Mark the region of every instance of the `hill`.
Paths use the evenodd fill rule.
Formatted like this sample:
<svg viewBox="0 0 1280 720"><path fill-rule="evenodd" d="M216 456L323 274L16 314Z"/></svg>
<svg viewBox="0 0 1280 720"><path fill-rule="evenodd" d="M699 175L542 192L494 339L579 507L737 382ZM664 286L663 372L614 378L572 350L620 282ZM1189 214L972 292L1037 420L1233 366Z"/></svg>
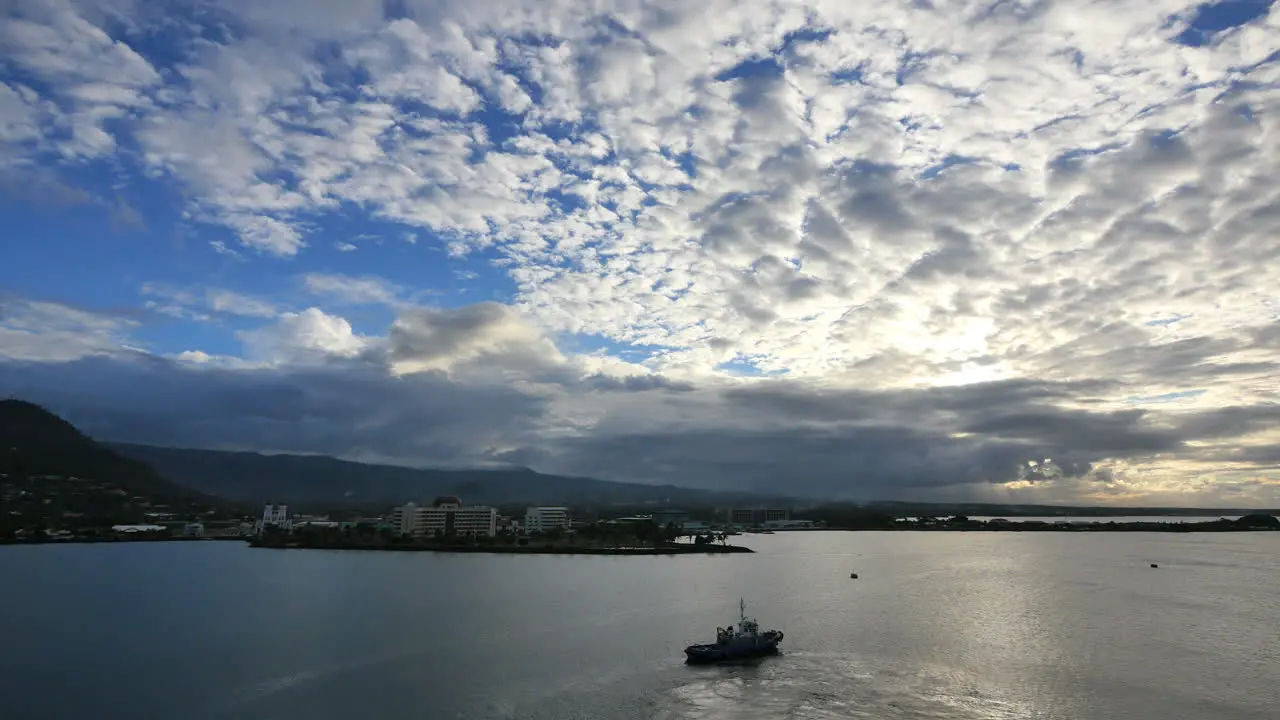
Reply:
<svg viewBox="0 0 1280 720"><path fill-rule="evenodd" d="M305 508L386 507L411 501L428 501L439 495L457 495L467 503L505 505L563 504L584 506L666 504L695 507L766 502L770 499L754 494L699 490L674 486L616 482L539 473L529 469L465 470L424 469L353 462L330 457L174 448L126 444L112 444L118 452L148 464L176 482L199 491L247 503L285 503Z"/></svg>
<svg viewBox="0 0 1280 720"><path fill-rule="evenodd" d="M140 522L162 516L190 517L231 510L226 503L172 483L144 463L122 455L84 435L71 424L38 405L19 400L0 400L0 517L0 532L37 528L84 527Z"/></svg>

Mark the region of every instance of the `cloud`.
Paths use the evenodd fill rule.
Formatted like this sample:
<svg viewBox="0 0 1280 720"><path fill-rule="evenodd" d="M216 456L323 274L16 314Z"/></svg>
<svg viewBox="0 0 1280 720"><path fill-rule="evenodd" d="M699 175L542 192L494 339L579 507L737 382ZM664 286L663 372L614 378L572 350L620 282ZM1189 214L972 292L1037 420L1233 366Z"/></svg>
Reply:
<svg viewBox="0 0 1280 720"><path fill-rule="evenodd" d="M517 372L535 372L555 369L566 361L558 349L540 330L507 306L490 301L448 310L418 308L401 314L390 329L388 336L388 356L396 373L403 374L430 371L463 370L475 365L490 365Z"/></svg>
<svg viewBox="0 0 1280 720"><path fill-rule="evenodd" d="M249 317L259 317L266 318L275 317L279 312L271 303L230 291L226 290L213 290L208 293L207 298L210 308L216 312L224 312Z"/></svg>
<svg viewBox="0 0 1280 720"><path fill-rule="evenodd" d="M131 332L138 324L137 320L128 316L96 312L59 303L32 300L7 294L0 294L0 357L28 361L66 361L93 355L117 353L125 349Z"/></svg>
<svg viewBox="0 0 1280 720"><path fill-rule="evenodd" d="M180 288L163 283L147 282L138 289L141 295L150 299L144 301L144 307L172 317L203 321L211 319L212 315L236 316L250 318L274 318L282 312L275 304L267 300L224 288L213 287L195 288Z"/></svg>
<svg viewBox="0 0 1280 720"><path fill-rule="evenodd" d="M40 398L91 434L104 439L190 446L196 436L203 447L322 453L369 460L388 459L421 464L467 462L484 455L490 445L520 435L543 415L545 400L502 387L471 388L458 386L431 374L391 380L379 364L353 360L286 371L265 367L231 369L208 363L187 363L148 356L88 359L61 363L0 363L0 387L20 390L23 397Z"/></svg>
<svg viewBox="0 0 1280 720"><path fill-rule="evenodd" d="M401 302L401 296L405 294L402 288L377 277L354 277L334 274L310 273L301 278L307 291L316 295L328 297L338 302L352 305L375 304L395 305Z"/></svg>
<svg viewBox="0 0 1280 720"><path fill-rule="evenodd" d="M357 356L368 346L369 340L354 333L350 323L343 318L327 314L312 306L300 312L284 313L275 323L238 333L249 358L272 364L307 364Z"/></svg>
<svg viewBox="0 0 1280 720"><path fill-rule="evenodd" d="M337 373L354 368L389 382L434 378L455 392L499 388L537 399L538 415L473 457L502 454L570 472L714 483L792 483L808 492L1016 492L1025 497L1158 498L1185 488L1264 494L1275 472L1259 447L1275 438L1277 296L1262 269L1276 265L1280 8L1212 27L1191 0L1019 3L796 3L768 0L554 2L212 2L209 15L170 18L142 3L20 1L0 19L0 183L16 192L33 176L49 179L38 194L72 200L85 170L176 189L184 220L206 226L214 251L240 261L226 277L271 284L252 293L222 277L147 295L148 309L189 323L219 317L245 348L163 347L178 372ZM27 302L6 327L16 357L64 361L118 350L138 328L125 322L83 332ZM506 278L453 276L509 302L421 308L450 265L505 272ZM585 355L564 351L583 337L601 348ZM363 234L403 238L406 243L360 243ZM263 272L285 258L295 270Z"/></svg>
<svg viewBox="0 0 1280 720"><path fill-rule="evenodd" d="M410 463L517 463L545 470L641 481L789 492L801 496L861 499L958 497L1015 500L1116 500L1186 497L1186 472L1214 479L1200 491L1205 500L1230 496L1265 503L1275 485L1258 481L1276 461L1265 450L1280 424L1280 414L1269 404L1172 412L1111 407L1126 385L1113 379L1061 382L1011 380L932 388L869 390L831 387L787 379L680 381L610 358L564 355L515 309L492 302L452 309L404 309L383 337L357 335L346 320L311 307L241 333L244 359L189 351L165 358L120 346L95 352L22 353L0 364L0 393L19 393L68 412L116 440L313 452ZM24 322L51 341L64 337L58 319L68 317L115 338L120 324L101 317L48 309Z"/></svg>

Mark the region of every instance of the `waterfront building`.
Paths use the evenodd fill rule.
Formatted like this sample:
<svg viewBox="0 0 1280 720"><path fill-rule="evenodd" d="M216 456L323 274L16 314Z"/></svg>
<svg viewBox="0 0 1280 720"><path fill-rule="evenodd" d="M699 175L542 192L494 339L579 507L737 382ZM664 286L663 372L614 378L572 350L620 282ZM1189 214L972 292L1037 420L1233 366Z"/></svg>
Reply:
<svg viewBox="0 0 1280 720"><path fill-rule="evenodd" d="M799 520L789 519L787 520L773 520L767 521L762 525L766 529L815 529L820 525L812 520Z"/></svg>
<svg viewBox="0 0 1280 720"><path fill-rule="evenodd" d="M731 508L728 513L728 521L729 525L756 527L772 522L786 521L790 519L790 511L782 508L770 508L759 507L755 508Z"/></svg>
<svg viewBox="0 0 1280 720"><path fill-rule="evenodd" d="M681 509L665 508L664 509L656 510L652 513L652 518L655 523L661 527L672 525L679 527L690 520L689 513Z"/></svg>
<svg viewBox="0 0 1280 720"><path fill-rule="evenodd" d="M567 507L554 507L544 506L542 507L528 507L525 516L524 528L527 533L533 533L546 532L556 528L568 529L571 524L570 514Z"/></svg>
<svg viewBox="0 0 1280 720"><path fill-rule="evenodd" d="M436 499L431 506L420 505L411 502L392 509L390 521L393 530L402 535L423 536L494 536L497 531L497 510L491 507L481 506L464 506L458 497L444 496Z"/></svg>

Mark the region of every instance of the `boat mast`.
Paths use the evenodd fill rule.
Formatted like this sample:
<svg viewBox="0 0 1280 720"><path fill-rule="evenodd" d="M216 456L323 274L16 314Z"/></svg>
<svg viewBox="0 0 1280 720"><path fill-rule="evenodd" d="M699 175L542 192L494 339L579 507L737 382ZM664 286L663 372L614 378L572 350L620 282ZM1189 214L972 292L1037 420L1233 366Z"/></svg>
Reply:
<svg viewBox="0 0 1280 720"><path fill-rule="evenodd" d="M745 621L746 618L745 613L745 603L744 598L740 597L740 622Z"/></svg>

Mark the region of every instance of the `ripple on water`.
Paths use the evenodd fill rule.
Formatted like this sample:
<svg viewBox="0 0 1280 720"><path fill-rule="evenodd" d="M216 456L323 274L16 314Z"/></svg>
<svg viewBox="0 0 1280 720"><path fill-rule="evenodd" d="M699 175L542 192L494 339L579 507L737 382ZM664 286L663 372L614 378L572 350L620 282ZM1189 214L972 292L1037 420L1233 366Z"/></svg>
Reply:
<svg viewBox="0 0 1280 720"><path fill-rule="evenodd" d="M831 718L857 718L931 720L1025 720L1047 716L1028 706L1001 697L975 680L948 670L871 668L852 655L790 654L753 667L707 669L670 688L655 717L664 720L703 720L769 718L785 718L793 720L825 720Z"/></svg>

